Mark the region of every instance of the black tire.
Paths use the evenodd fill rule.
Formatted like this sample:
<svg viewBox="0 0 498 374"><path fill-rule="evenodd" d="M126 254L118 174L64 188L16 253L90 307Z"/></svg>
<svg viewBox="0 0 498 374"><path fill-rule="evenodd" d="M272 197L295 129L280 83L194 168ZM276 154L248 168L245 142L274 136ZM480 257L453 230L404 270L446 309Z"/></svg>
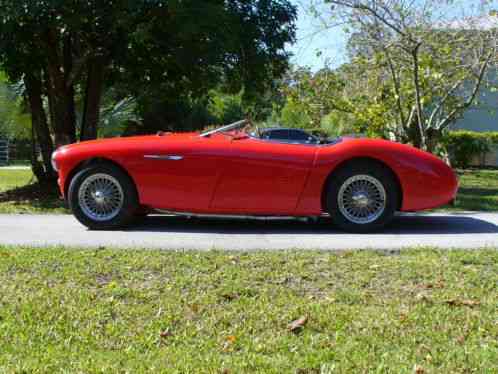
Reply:
<svg viewBox="0 0 498 374"><path fill-rule="evenodd" d="M390 223L399 207L400 196L400 192L398 184L392 172L386 167L379 163L371 161L357 161L346 165L336 172L332 177L327 187L326 204L327 210L335 224L341 229L348 232L361 233L375 232L383 228ZM352 177L364 175L375 178L383 187L385 191L385 203L383 212L371 222L365 223L358 223L350 220L341 210L339 206L339 193L342 186Z"/></svg>
<svg viewBox="0 0 498 374"><path fill-rule="evenodd" d="M134 215L136 218L144 218L151 214L152 212L153 211L149 208L143 206L139 206L135 212Z"/></svg>
<svg viewBox="0 0 498 374"><path fill-rule="evenodd" d="M117 167L111 164L97 164L88 167L82 170L75 175L71 181L68 192L68 200L69 206L77 220L87 227L92 230L110 230L124 227L132 222L135 213L139 207L138 196L135 185L129 176ZM84 212L79 201L79 193L83 183L89 178L97 174L103 174L113 177L119 184L123 193L123 201L118 213L112 219L106 220L95 220Z"/></svg>
<svg viewBox="0 0 498 374"><path fill-rule="evenodd" d="M139 225L143 223L146 219L152 212L151 210L143 207L139 207L135 212L131 224L135 225Z"/></svg>

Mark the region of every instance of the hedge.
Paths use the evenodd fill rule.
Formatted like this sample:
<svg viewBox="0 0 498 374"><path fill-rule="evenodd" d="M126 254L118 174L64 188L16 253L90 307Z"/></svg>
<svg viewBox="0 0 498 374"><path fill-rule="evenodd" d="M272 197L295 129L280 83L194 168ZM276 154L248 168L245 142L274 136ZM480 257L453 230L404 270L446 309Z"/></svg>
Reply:
<svg viewBox="0 0 498 374"><path fill-rule="evenodd" d="M490 151L493 145L498 145L498 132L478 132L463 130L456 131L452 131L446 134L443 140L443 142L450 154L453 166L465 168L469 166L472 159L477 156L480 156Z"/></svg>

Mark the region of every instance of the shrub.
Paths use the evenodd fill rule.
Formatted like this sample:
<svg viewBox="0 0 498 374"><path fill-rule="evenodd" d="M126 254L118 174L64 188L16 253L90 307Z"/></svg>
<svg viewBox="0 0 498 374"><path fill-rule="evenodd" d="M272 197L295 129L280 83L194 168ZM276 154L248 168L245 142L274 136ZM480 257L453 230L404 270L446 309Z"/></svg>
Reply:
<svg viewBox="0 0 498 374"><path fill-rule="evenodd" d="M469 166L472 158L482 155L490 151L492 145L498 144L498 132L477 132L462 130L449 132L445 137L443 142L450 154L451 159L454 166L464 168Z"/></svg>

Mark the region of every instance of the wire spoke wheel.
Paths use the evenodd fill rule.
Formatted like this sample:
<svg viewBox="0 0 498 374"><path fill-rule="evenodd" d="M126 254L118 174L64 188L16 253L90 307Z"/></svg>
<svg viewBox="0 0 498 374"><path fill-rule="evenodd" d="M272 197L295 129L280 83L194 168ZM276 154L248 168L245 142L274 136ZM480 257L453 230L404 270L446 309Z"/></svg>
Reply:
<svg viewBox="0 0 498 374"><path fill-rule="evenodd" d="M382 183L377 179L369 175L356 175L347 179L342 185L338 194L338 206L340 211L346 219L355 224L367 224L375 221L384 213L386 206L386 192Z"/></svg>
<svg viewBox="0 0 498 374"><path fill-rule="evenodd" d="M92 220L101 222L111 220L119 214L124 204L124 194L121 186L117 179L112 176L107 174L100 173L94 174L85 179L79 188L78 197L79 204L81 209L86 216Z"/></svg>

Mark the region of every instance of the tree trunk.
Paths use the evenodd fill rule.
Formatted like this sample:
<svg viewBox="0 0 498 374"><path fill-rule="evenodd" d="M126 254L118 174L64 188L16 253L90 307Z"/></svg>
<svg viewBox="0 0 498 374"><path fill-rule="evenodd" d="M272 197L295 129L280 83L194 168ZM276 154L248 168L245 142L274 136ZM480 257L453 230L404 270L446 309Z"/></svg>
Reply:
<svg viewBox="0 0 498 374"><path fill-rule="evenodd" d="M66 85L67 80L70 74L67 70L72 68L72 59L70 39L66 37L63 44L63 50L60 54L59 45L61 44L56 32L49 30L45 34L45 46L47 51L48 63L47 75L48 83L48 94L52 99L54 123L53 124L56 146L60 146L76 142L75 125L74 96L74 88L72 84Z"/></svg>
<svg viewBox="0 0 498 374"><path fill-rule="evenodd" d="M63 48L64 83L64 85L66 92L65 98L66 98L66 121L65 125L71 137L71 143L76 142L76 121L75 98L74 82L70 81L73 70L73 58L72 35L68 33L64 39Z"/></svg>
<svg viewBox="0 0 498 374"><path fill-rule="evenodd" d="M415 146L424 150L427 148L426 142L426 138L425 134L423 113L419 80L419 68L418 55L420 44L419 44L412 50L413 74L413 80L415 92L415 99L417 120L416 122L417 130L419 130L415 132L414 145Z"/></svg>
<svg viewBox="0 0 498 374"><path fill-rule="evenodd" d="M34 172L41 175L36 175L40 182L55 180L55 173L51 165L51 156L54 149L53 143L48 125L45 111L43 107L42 94L42 84L40 76L37 76L32 73L27 73L24 78L24 81L30 107L32 121L33 137L33 143L36 144L35 138L40 146L43 163L43 170L40 171L34 156L32 162Z"/></svg>
<svg viewBox="0 0 498 374"><path fill-rule="evenodd" d="M31 168L34 175L37 179L39 181L43 181L46 179L45 172L44 168L42 164L38 159L37 150L37 143L34 125L32 122L31 131L31 155L30 153Z"/></svg>
<svg viewBox="0 0 498 374"><path fill-rule="evenodd" d="M45 83L46 87L45 88L48 100L48 108L49 112L50 126L53 134L54 132L55 134L56 119L55 110L55 101L53 89L51 88L50 79L48 72L45 69Z"/></svg>
<svg viewBox="0 0 498 374"><path fill-rule="evenodd" d="M100 107L103 89L104 73L104 64L103 57L95 57L89 61L89 65L87 74L87 78L85 96L83 118L82 123L81 140L91 140L97 138L97 133L100 116Z"/></svg>

